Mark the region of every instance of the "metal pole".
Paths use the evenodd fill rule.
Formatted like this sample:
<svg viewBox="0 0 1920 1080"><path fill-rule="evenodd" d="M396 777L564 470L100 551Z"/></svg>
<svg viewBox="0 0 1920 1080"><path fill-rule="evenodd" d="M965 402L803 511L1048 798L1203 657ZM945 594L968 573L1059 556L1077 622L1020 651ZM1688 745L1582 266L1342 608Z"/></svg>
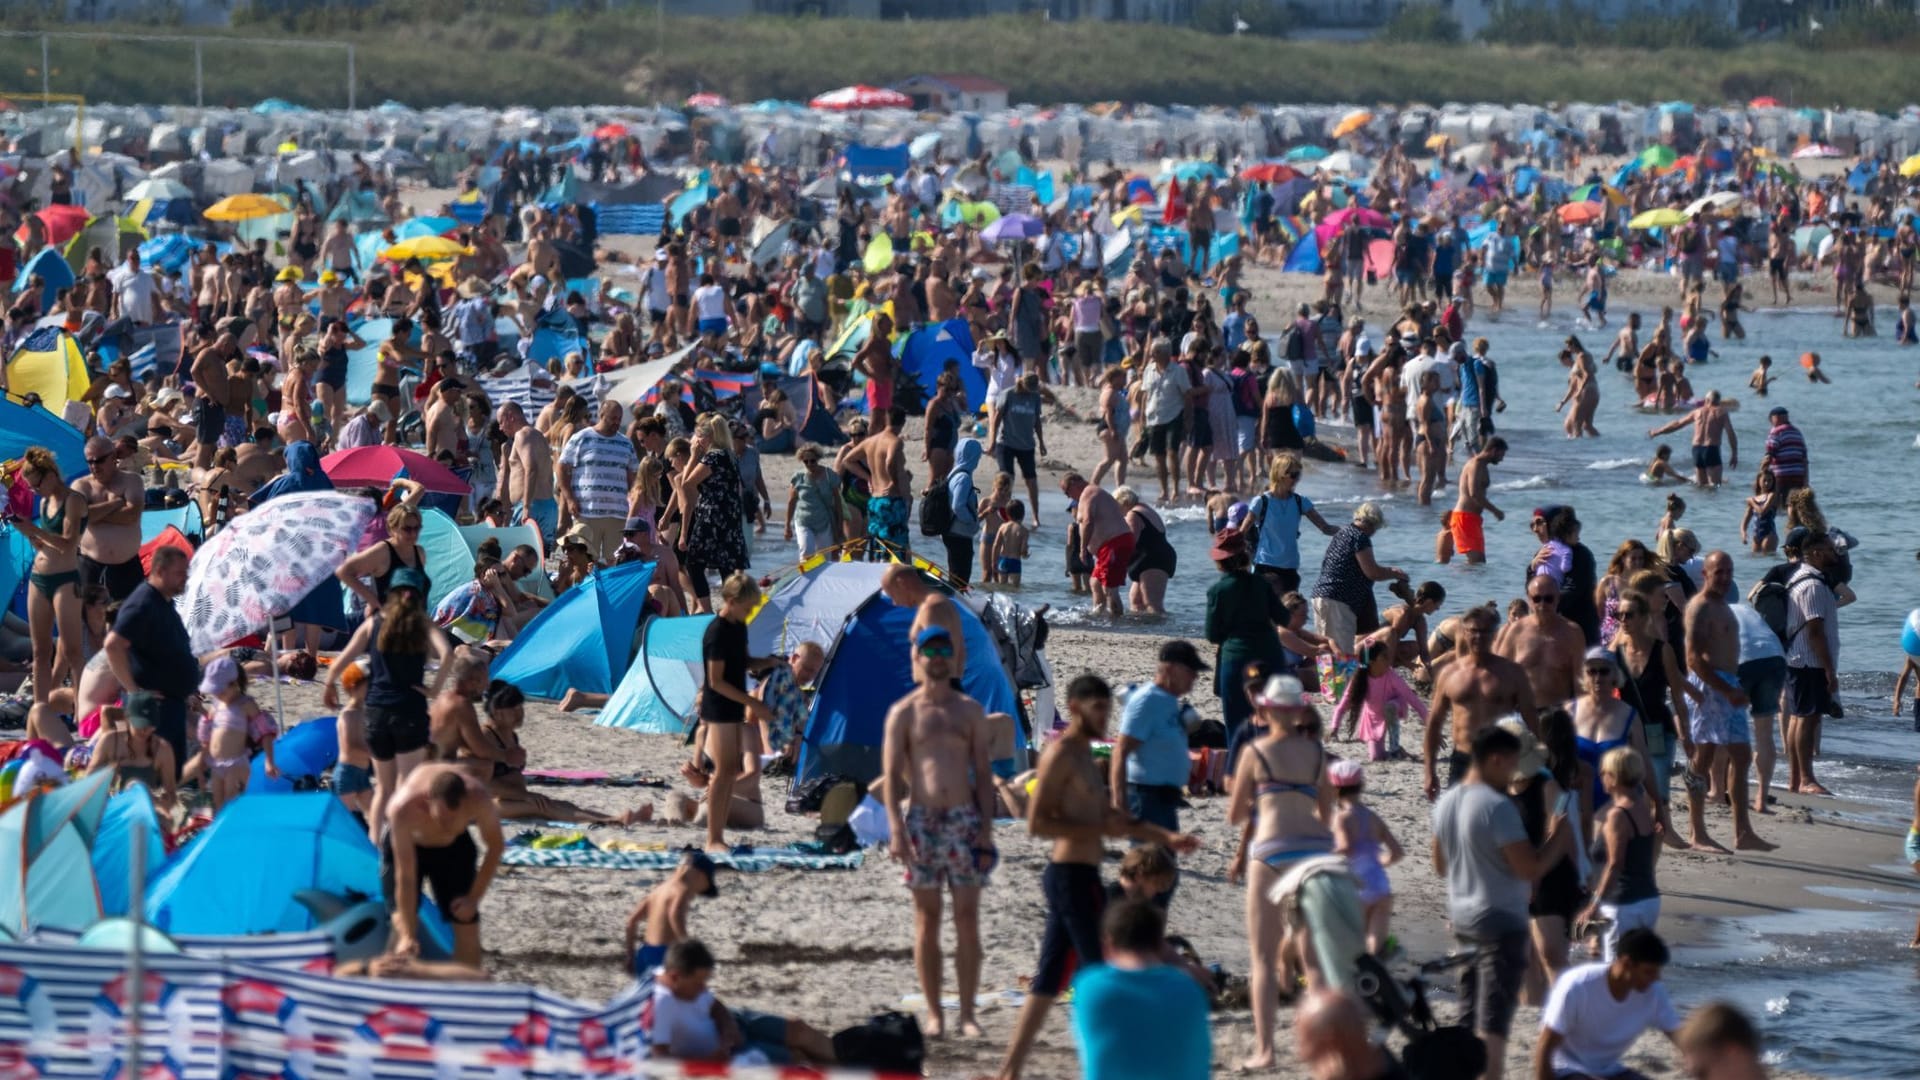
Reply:
<svg viewBox="0 0 1920 1080"><path fill-rule="evenodd" d="M195 74L196 78L196 106L204 109L204 81L203 52L201 40L195 39L194 44Z"/></svg>
<svg viewBox="0 0 1920 1080"><path fill-rule="evenodd" d="M46 34L42 34L40 39L41 43L41 66L43 87L42 92L44 96L50 94L50 71L49 38Z"/></svg>
<svg viewBox="0 0 1920 1080"><path fill-rule="evenodd" d="M131 848L129 862L129 918L131 933L128 954L126 998L128 1003L126 1051L122 1075L142 1076L141 1061L142 1011L144 1004L143 940L145 927L144 918L144 880L146 872L146 827L144 822L134 821L131 830Z"/></svg>
<svg viewBox="0 0 1920 1080"><path fill-rule="evenodd" d="M355 47L349 43L347 47L347 108L349 112L354 111L356 99L356 56Z"/></svg>

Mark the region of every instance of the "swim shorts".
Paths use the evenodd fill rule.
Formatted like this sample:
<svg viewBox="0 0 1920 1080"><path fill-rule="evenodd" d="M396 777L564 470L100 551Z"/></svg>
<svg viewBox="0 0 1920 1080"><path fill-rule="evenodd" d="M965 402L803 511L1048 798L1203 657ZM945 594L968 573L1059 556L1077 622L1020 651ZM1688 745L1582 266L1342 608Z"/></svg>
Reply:
<svg viewBox="0 0 1920 1080"><path fill-rule="evenodd" d="M1038 966L1029 988L1034 995L1057 996L1068 983L1075 969L1099 963L1103 956L1100 927L1107 896L1097 867L1085 864L1049 863L1042 872L1042 885L1046 914Z"/></svg>
<svg viewBox="0 0 1920 1080"><path fill-rule="evenodd" d="M1904 853L1908 862L1920 872L1920 831L1909 830L1904 847Z"/></svg>
<svg viewBox="0 0 1920 1080"><path fill-rule="evenodd" d="M1108 588L1117 588L1125 583L1127 568L1132 559L1135 542L1131 532L1124 532L1111 539L1098 549L1092 574L1093 580Z"/></svg>
<svg viewBox="0 0 1920 1080"><path fill-rule="evenodd" d="M910 503L904 496L871 496L867 503L868 525L867 532L869 537L903 549L911 546L908 528Z"/></svg>
<svg viewBox="0 0 1920 1080"><path fill-rule="evenodd" d="M1787 675L1786 694L1790 716L1812 717L1839 716L1839 708L1827 684L1825 670L1821 668L1789 666Z"/></svg>
<svg viewBox="0 0 1920 1080"><path fill-rule="evenodd" d="M1744 745L1753 742L1748 707L1734 705L1695 674L1689 673L1688 680L1700 694L1690 714L1690 729L1695 743L1714 745ZM1736 687L1741 684L1736 672L1717 672L1723 682Z"/></svg>
<svg viewBox="0 0 1920 1080"><path fill-rule="evenodd" d="M728 324L726 318L699 319L697 327L700 334L704 336L721 336L725 334Z"/></svg>
<svg viewBox="0 0 1920 1080"><path fill-rule="evenodd" d="M1506 271L1487 270L1484 279L1484 284L1490 288L1504 288L1507 283L1508 275Z"/></svg>
<svg viewBox="0 0 1920 1080"><path fill-rule="evenodd" d="M332 789L335 795L344 797L352 794L371 791L373 787L373 776L368 768L344 762L338 762L335 767L332 782Z"/></svg>
<svg viewBox="0 0 1920 1080"><path fill-rule="evenodd" d="M1691 448L1694 465L1699 469L1721 468L1723 463L1720 449L1718 445L1695 445Z"/></svg>
<svg viewBox="0 0 1920 1080"><path fill-rule="evenodd" d="M452 903L470 894L477 880L479 850L470 832L463 831L453 841L442 847L415 846L416 867L422 894L429 890L440 913L451 923L477 924L479 915L470 920L456 919L452 912ZM380 850L380 881L383 895L391 908L396 892L395 868L391 832L382 838Z"/></svg>
<svg viewBox="0 0 1920 1080"><path fill-rule="evenodd" d="M1459 992L1462 1008L1459 1022L1479 1034L1505 1037L1510 1030L1529 962L1530 934L1525 930L1488 939L1457 938L1464 950L1476 953L1476 960L1461 971Z"/></svg>
<svg viewBox="0 0 1920 1080"><path fill-rule="evenodd" d="M1484 522L1483 515L1473 512L1455 510L1450 512L1447 522L1455 551L1459 554L1485 554Z"/></svg>
<svg viewBox="0 0 1920 1080"><path fill-rule="evenodd" d="M903 881L911 889L936 889L942 886L977 888L986 886L998 853L980 844L982 821L977 807L969 804L943 809L909 808L904 820L910 854Z"/></svg>

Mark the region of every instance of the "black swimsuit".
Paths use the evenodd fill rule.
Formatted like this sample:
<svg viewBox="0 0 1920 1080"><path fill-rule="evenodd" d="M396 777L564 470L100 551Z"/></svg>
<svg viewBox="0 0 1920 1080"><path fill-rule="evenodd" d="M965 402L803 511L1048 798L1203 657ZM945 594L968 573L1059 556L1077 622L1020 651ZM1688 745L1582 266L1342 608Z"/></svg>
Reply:
<svg viewBox="0 0 1920 1080"><path fill-rule="evenodd" d="M1148 570L1162 570L1170 577L1174 575L1177 564L1177 553L1168 541L1164 529L1147 520L1137 538L1133 557L1128 566L1129 580L1138 582Z"/></svg>

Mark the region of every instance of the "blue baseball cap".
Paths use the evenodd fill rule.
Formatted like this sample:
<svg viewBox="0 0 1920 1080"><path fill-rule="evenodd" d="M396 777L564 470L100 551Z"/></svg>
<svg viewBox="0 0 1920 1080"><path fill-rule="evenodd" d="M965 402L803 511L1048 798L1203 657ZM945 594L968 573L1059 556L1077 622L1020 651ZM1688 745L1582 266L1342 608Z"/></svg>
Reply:
<svg viewBox="0 0 1920 1080"><path fill-rule="evenodd" d="M945 641L951 644L952 636L945 627L937 625L930 625L920 630L914 637L914 645L917 650L934 641Z"/></svg>

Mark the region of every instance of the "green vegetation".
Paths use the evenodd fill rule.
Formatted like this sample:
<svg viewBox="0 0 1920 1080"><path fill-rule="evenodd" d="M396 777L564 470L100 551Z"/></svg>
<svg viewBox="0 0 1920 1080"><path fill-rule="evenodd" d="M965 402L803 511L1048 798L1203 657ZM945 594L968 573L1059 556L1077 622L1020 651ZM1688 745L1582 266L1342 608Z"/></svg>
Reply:
<svg viewBox="0 0 1920 1080"><path fill-rule="evenodd" d="M420 107L452 103L541 106L676 101L696 90L713 90L745 102L767 97L799 99L852 82L884 84L921 72L966 71L1006 82L1016 102L1117 100L1195 105L1288 102L1736 101L1763 94L1798 103L1897 110L1915 95L1910 60L1902 50L1865 44L1896 39L1869 14L1839 15L1814 39L1715 49L1704 30L1667 19L1613 31L1587 26L1521 34L1509 23L1510 44L1447 44L1439 13L1416 9L1395 24L1402 41L1306 42L1250 33L1235 37L1167 27L1016 18L912 23L765 18L726 20L668 18L661 41L650 5L532 17L525 2L418 0L411 3L261 16L221 36L203 51L208 105L248 105L270 95L321 108L345 105L346 63L341 51L281 49L248 42L261 36L350 41L357 46L358 102L363 108L390 98ZM187 45L54 40L51 88L101 102L192 103L194 90L193 52ZM38 39L0 38L0 94L40 88ZM1659 47L1690 40L1697 48Z"/></svg>
<svg viewBox="0 0 1920 1080"><path fill-rule="evenodd" d="M1379 36L1383 42L1411 44L1457 45L1462 39L1462 29L1458 21L1444 9L1435 3L1413 3L1402 7L1383 27Z"/></svg>

